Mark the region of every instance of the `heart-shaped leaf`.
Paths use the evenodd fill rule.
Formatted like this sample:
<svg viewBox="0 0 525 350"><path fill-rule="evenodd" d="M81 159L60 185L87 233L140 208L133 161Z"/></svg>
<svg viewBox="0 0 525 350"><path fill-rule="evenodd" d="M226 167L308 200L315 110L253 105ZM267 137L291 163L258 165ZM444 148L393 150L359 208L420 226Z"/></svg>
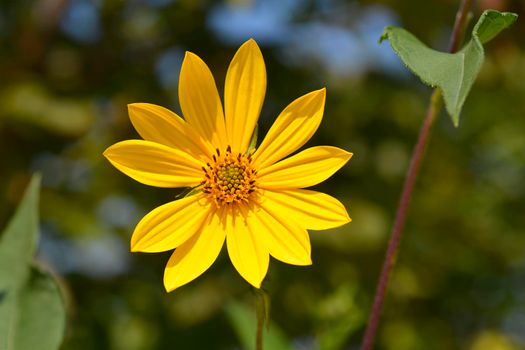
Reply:
<svg viewBox="0 0 525 350"><path fill-rule="evenodd" d="M478 74L484 59L484 50L482 45L495 37L503 30L515 22L517 18L516 14L507 12L503 13L493 10L487 10L482 15L474 27L470 41L458 52L451 54L430 49L409 32L402 28L390 26L385 28L380 40L389 40L392 48L406 66L426 84L435 87L439 87L442 91L446 108L455 126L458 126L461 109Z"/></svg>

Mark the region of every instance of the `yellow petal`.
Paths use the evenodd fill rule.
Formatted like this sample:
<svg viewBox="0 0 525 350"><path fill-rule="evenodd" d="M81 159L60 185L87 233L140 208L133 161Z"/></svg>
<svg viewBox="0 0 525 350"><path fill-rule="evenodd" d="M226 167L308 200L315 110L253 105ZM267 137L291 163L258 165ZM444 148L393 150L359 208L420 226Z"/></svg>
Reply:
<svg viewBox="0 0 525 350"><path fill-rule="evenodd" d="M195 234L196 234L203 221L205 221L209 215L210 209L209 201L203 200L203 194L197 194L165 204L155 209L149 213L137 224L131 240L131 250L135 252L160 252L174 249L182 244Z"/></svg>
<svg viewBox="0 0 525 350"><path fill-rule="evenodd" d="M279 213L283 216L298 223L302 227L307 229L320 230L328 229L338 227L351 221L343 204L336 199L326 194L308 190L297 189L285 191L264 191L264 206L272 209Z"/></svg>
<svg viewBox="0 0 525 350"><path fill-rule="evenodd" d="M268 133L255 153L253 157L255 166L261 168L272 164L280 160L298 149L308 141L316 131L322 119L325 102L326 91L325 88L309 93L297 99L289 105L283 110L270 129Z"/></svg>
<svg viewBox="0 0 525 350"><path fill-rule="evenodd" d="M260 288L262 282L267 272L269 263L269 256L267 248L257 240L257 232L251 230L246 221L246 215L234 214L230 211L227 224L227 247L230 258L235 268L243 278L256 288Z"/></svg>
<svg viewBox="0 0 525 350"><path fill-rule="evenodd" d="M352 154L336 147L326 146L320 146L307 149L293 156L281 161L261 170L258 175L258 182L261 188L274 190L279 189L288 189L309 187L317 184L327 179L339 169L351 158Z"/></svg>
<svg viewBox="0 0 525 350"><path fill-rule="evenodd" d="M271 202L267 201L262 203L260 207L254 209L247 221L251 232L256 232L259 242L264 243L271 255L282 262L295 265L309 265L312 263L311 258L311 248L308 234L306 230L299 225L296 221L287 219L286 212L279 212L276 207L273 207Z"/></svg>
<svg viewBox="0 0 525 350"><path fill-rule="evenodd" d="M159 143L174 148L180 149L187 152L195 157L199 158L205 155L210 156L214 150L209 145L202 142L196 133L185 121L172 111L157 105L145 103L134 103L128 105L128 110L131 121L137 131L143 139Z"/></svg>
<svg viewBox="0 0 525 350"><path fill-rule="evenodd" d="M180 74L179 85L179 99L184 118L204 139L213 145L222 149L226 149L226 133L224 119L224 115L221 103L214 79L211 72L205 63L196 55L190 52L187 52L183 61Z"/></svg>
<svg viewBox="0 0 525 350"><path fill-rule="evenodd" d="M167 291L169 292L192 281L203 273L213 264L220 252L225 240L226 232L221 219L221 214L217 212L208 217L199 228L199 232L193 236L174 251L169 260L165 269L164 278L164 284Z"/></svg>
<svg viewBox="0 0 525 350"><path fill-rule="evenodd" d="M231 62L227 72L225 86L225 104L226 126L233 153L239 152L244 153L248 148L252 134L258 119L265 96L266 86L266 72L263 57L259 48L254 40L250 39L240 47Z"/></svg>
<svg viewBox="0 0 525 350"><path fill-rule="evenodd" d="M153 142L140 140L127 140L115 144L111 146L104 152L104 156L119 170L137 181L145 184L158 187L176 187L195 186L201 182L203 178L202 163L184 151Z"/></svg>

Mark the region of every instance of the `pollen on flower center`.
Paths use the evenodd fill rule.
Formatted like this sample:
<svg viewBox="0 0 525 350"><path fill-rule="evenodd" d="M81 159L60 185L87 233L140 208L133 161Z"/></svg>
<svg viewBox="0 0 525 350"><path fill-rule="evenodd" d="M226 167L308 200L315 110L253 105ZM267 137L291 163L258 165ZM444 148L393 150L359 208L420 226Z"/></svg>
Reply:
<svg viewBox="0 0 525 350"><path fill-rule="evenodd" d="M252 194L257 189L256 178L256 171L252 166L251 155L233 154L229 145L226 152L221 154L219 149L216 150L216 154L213 155L213 161L208 163L206 167L202 167L205 177L202 182L203 186L203 192L207 194L215 203L217 207L243 202L247 202Z"/></svg>

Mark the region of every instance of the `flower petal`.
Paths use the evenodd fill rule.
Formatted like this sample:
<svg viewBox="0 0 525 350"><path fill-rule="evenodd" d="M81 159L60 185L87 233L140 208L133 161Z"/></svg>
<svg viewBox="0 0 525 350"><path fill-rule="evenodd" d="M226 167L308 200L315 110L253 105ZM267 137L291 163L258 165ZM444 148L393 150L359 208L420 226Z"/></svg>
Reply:
<svg viewBox="0 0 525 350"><path fill-rule="evenodd" d="M309 237L307 231L299 225L296 221L292 220L284 219L285 213L280 212L273 207L271 202L263 202L260 207L255 207L252 214L247 221L248 225L251 232L256 232L258 236L258 240L266 246L270 254L277 259L288 264L299 265L309 265L312 263L311 258L311 249Z"/></svg>
<svg viewBox="0 0 525 350"><path fill-rule="evenodd" d="M199 232L193 236L175 250L169 260L165 269L164 278L164 284L167 291L170 292L181 286L190 282L202 274L213 264L220 252L225 240L226 231L219 211L210 215L199 227Z"/></svg>
<svg viewBox="0 0 525 350"><path fill-rule="evenodd" d="M284 109L274 123L259 147L253 157L255 165L261 168L272 164L280 160L298 149L308 141L318 128L322 119L325 102L326 90L325 88L311 92L297 99Z"/></svg>
<svg viewBox="0 0 525 350"><path fill-rule="evenodd" d="M244 153L248 148L252 134L260 114L265 95L266 87L266 71L262 53L254 40L250 39L243 44L238 50L231 62L227 72L225 86L225 107L226 125L230 143L234 153L240 152Z"/></svg>
<svg viewBox="0 0 525 350"><path fill-rule="evenodd" d="M222 106L213 76L207 65L196 55L187 51L181 67L179 83L179 98L182 111L185 119L205 140L222 149L226 149L226 133Z"/></svg>
<svg viewBox="0 0 525 350"><path fill-rule="evenodd" d="M352 154L336 147L326 146L317 146L305 150L293 156L265 168L261 169L258 175L258 182L261 188L274 190L279 189L303 188L315 185L325 180L335 173L340 168L351 158Z"/></svg>
<svg viewBox="0 0 525 350"><path fill-rule="evenodd" d="M246 219L247 214L234 214L233 210L228 214L227 233L227 247L230 258L234 266L243 278L255 287L260 288L262 282L267 272L269 264L269 256L268 251L264 245L256 239L258 232L253 231L247 224Z"/></svg>
<svg viewBox="0 0 525 350"><path fill-rule="evenodd" d="M195 234L196 234L203 221L207 219L211 210L209 201L203 200L203 194L197 194L165 204L155 209L146 215L137 225L131 239L131 250L134 252L161 252L174 249L182 244Z"/></svg>
<svg viewBox="0 0 525 350"><path fill-rule="evenodd" d="M287 218L294 221L306 229L323 230L338 227L351 221L343 204L336 199L326 194L314 191L299 189L284 191L265 191L264 196L264 206L272 209L276 212Z"/></svg>
<svg viewBox="0 0 525 350"><path fill-rule="evenodd" d="M159 187L176 187L195 186L199 184L203 178L202 163L184 151L176 149L150 141L138 140L128 140L114 144L104 151L104 155L117 169L139 182L149 185Z"/></svg>
<svg viewBox="0 0 525 350"><path fill-rule="evenodd" d="M199 158L205 155L211 156L213 150L210 145L201 141L198 135L183 119L173 112L163 107L157 105L146 103L134 103L128 105L128 110L131 121L137 131L143 139L186 151L195 157Z"/></svg>

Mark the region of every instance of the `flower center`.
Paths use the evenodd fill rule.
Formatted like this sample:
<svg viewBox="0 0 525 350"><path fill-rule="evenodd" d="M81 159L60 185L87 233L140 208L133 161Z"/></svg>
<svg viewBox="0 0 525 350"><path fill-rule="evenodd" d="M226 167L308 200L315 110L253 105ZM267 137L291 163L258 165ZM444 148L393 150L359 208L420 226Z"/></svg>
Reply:
<svg viewBox="0 0 525 350"><path fill-rule="evenodd" d="M213 155L213 161L207 164L207 166L202 168L205 174L205 178L202 182L203 186L203 192L207 194L215 203L217 207L236 203L247 202L252 194L257 189L256 182L256 170L252 168L251 159L251 155L233 154L229 145L224 155L217 149L216 154Z"/></svg>

